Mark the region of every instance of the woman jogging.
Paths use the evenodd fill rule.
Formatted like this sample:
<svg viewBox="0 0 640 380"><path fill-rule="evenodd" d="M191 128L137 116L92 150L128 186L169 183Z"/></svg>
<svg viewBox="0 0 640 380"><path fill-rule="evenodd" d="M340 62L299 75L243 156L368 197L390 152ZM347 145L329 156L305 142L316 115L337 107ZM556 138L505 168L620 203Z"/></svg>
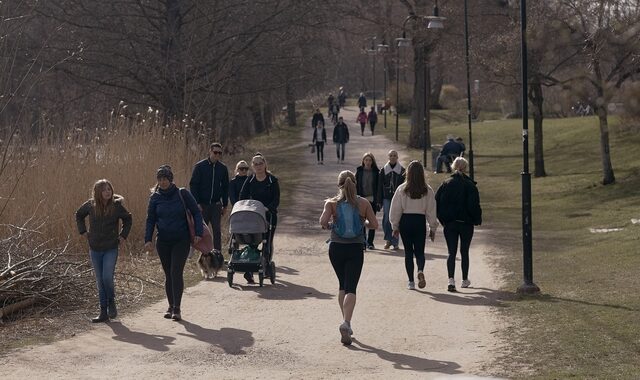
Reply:
<svg viewBox="0 0 640 380"><path fill-rule="evenodd" d="M152 190L148 205L144 249L150 252L153 248L152 237L154 231L157 227L156 249L160 259L165 276L165 290L169 306L163 318L181 321L181 303L184 287L183 272L190 249L190 235L186 212L191 212L194 220L195 232L194 244L201 239L203 232L203 223L202 214L195 199L187 189L179 189L173 182L174 176L170 166L164 165L157 170L157 185Z"/></svg>
<svg viewBox="0 0 640 380"><path fill-rule="evenodd" d="M360 165L356 170L356 181L357 195L361 196L371 203L374 214L379 210L377 205L381 202L378 199L378 186L379 170L376 163L375 158L372 153L368 152L363 155L361 167ZM374 249L375 229L369 229L367 235L365 227L366 249Z"/></svg>
<svg viewBox="0 0 640 380"><path fill-rule="evenodd" d="M329 257L339 282L338 300L342 315L343 321L339 328L342 343L349 346L352 342L352 334L351 321L356 302L356 290L362 269L364 257L362 230L362 226L366 225L369 229L376 229L378 224L369 201L356 195L355 175L350 171L342 171L338 177L338 194L334 197L326 200L323 212L320 218L320 223L323 229L331 229L331 241L329 247Z"/></svg>
<svg viewBox="0 0 640 380"><path fill-rule="evenodd" d="M79 233L86 236L89 244L89 253L95 274L100 306L100 315L90 320L94 323L104 322L117 317L117 310L115 300L114 275L119 245L125 241L131 229L132 223L132 217L124 205L124 198L114 193L113 185L107 179L102 179L95 182L90 199L83 204L76 212L76 220ZM86 216L89 216L89 228L88 232L85 222ZM120 220L122 221L122 229L118 228Z"/></svg>
<svg viewBox="0 0 640 380"><path fill-rule="evenodd" d="M420 162L414 160L409 165L407 169L406 181L397 188L391 202L389 219L392 227L394 237L401 236L405 251L405 267L408 278L407 289L415 290L414 273L414 256L418 267L418 287L423 288L427 285L424 274L425 258L426 223L429 223L429 236L432 242L435 237L435 233L438 225L435 196L434 192L426 182L424 168Z"/></svg>
<svg viewBox="0 0 640 380"><path fill-rule="evenodd" d="M479 193L474 181L466 175L468 164L466 159L459 157L454 160L452 167L454 173L442 183L436 194L437 209L437 216L440 222L444 227L444 234L448 250L447 268L448 272L448 284L447 291L456 292L454 275L455 271L455 263L458 247L458 241L460 241L460 248L462 272L462 279L461 288L468 288L472 282L468 279L469 265L469 250L474 231L474 225L481 225L482 219L482 211L480 205Z"/></svg>

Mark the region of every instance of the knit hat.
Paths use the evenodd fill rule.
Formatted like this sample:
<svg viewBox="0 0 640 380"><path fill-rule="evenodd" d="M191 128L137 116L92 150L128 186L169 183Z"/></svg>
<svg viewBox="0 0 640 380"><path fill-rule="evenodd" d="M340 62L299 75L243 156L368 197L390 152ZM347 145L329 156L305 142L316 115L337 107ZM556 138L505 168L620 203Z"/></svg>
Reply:
<svg viewBox="0 0 640 380"><path fill-rule="evenodd" d="M171 168L169 165L165 164L165 165L160 166L157 171L157 179L164 178L168 179L171 182L173 182L174 176Z"/></svg>

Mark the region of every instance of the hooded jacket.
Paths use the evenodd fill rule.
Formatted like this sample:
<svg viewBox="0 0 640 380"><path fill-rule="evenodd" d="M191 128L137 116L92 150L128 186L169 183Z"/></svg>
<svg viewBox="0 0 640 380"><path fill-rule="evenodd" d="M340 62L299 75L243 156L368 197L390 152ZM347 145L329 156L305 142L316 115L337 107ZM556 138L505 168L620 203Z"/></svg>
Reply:
<svg viewBox="0 0 640 380"><path fill-rule="evenodd" d="M186 215L185 207L190 211L194 219L195 235L202 237L203 231L203 223L202 214L193 196L185 189L180 189L173 184L166 190L158 189L151 194L148 205L145 236L145 242L152 242L153 231L157 226L157 239L161 241L176 241L190 238ZM180 197L179 190L180 190L184 201L184 205Z"/></svg>
<svg viewBox="0 0 640 380"><path fill-rule="evenodd" d="M349 131L347 125L343 122L338 122L334 128L333 131L333 142L336 143L348 143L349 139Z"/></svg>
<svg viewBox="0 0 640 380"><path fill-rule="evenodd" d="M93 199L86 201L76 212L76 221L78 230L81 235L87 233L90 248L95 251L104 251L118 248L119 237L127 238L131 229L132 223L132 218L131 213L124 207L124 199L121 195L114 194L113 199L113 206L107 215L97 216ZM85 220L89 215L89 230L87 231ZM119 231L119 221L122 220L122 227Z"/></svg>

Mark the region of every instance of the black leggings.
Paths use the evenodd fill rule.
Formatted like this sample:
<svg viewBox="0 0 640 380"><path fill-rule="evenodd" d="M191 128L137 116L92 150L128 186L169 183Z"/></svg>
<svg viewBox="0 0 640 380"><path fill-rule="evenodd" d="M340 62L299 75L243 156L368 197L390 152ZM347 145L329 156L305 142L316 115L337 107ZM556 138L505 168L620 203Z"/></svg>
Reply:
<svg viewBox="0 0 640 380"><path fill-rule="evenodd" d="M362 270L364 258L363 247L363 243L345 243L331 242L329 246L329 254L330 260L339 281L339 290L349 293L356 294L356 290Z"/></svg>
<svg viewBox="0 0 640 380"><path fill-rule="evenodd" d="M455 270L455 263L458 246L458 238L460 241L461 264L463 280L468 280L469 262L469 250L474 231L474 225L460 222L452 222L446 224L444 227L444 233L448 251L447 267L448 271L448 277L453 279Z"/></svg>
<svg viewBox="0 0 640 380"><path fill-rule="evenodd" d="M317 157L317 161L323 161L324 156L323 152L324 146L324 142L316 142L316 149Z"/></svg>
<svg viewBox="0 0 640 380"><path fill-rule="evenodd" d="M374 134L374 130L377 122L370 122L370 127L372 135Z"/></svg>
<svg viewBox="0 0 640 380"><path fill-rule="evenodd" d="M365 225L363 228L364 239L365 238L367 245L373 245L373 244L375 237L375 229L368 229ZM376 213L376 205L372 202L370 202L371 206L374 211L374 216Z"/></svg>
<svg viewBox="0 0 640 380"><path fill-rule="evenodd" d="M366 123L364 122L362 122L360 123L361 127L361 134L363 134L365 129Z"/></svg>
<svg viewBox="0 0 640 380"><path fill-rule="evenodd" d="M415 256L418 268L418 271L423 271L425 264L425 252L424 254L426 235L426 218L424 214L403 214L400 220L399 227L402 240L405 252L405 266L409 281L414 282L414 266L413 257Z"/></svg>
<svg viewBox="0 0 640 380"><path fill-rule="evenodd" d="M189 253L190 243L190 239L175 241L163 241L157 240L156 247L165 275L165 289L168 302L170 307L180 308L182 296L184 288L183 272Z"/></svg>

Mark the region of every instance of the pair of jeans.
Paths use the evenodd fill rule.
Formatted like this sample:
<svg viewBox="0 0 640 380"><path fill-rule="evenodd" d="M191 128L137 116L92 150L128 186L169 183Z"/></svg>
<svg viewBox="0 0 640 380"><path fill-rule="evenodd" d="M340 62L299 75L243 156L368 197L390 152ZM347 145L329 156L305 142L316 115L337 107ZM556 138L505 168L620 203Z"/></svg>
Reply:
<svg viewBox="0 0 640 380"><path fill-rule="evenodd" d="M383 219L382 224L383 222L384 240L389 242L394 246L398 246L398 239L393 237L391 224L389 220L389 215L391 203L391 199L383 199Z"/></svg>
<svg viewBox="0 0 640 380"><path fill-rule="evenodd" d="M405 268L408 276L408 280L414 282L414 264L413 259L415 255L418 271L423 271L425 264L425 251L426 229L426 218L424 214L402 214L399 224L399 228L405 252Z"/></svg>
<svg viewBox="0 0 640 380"><path fill-rule="evenodd" d="M98 290L100 306L106 308L109 300L115 300L114 276L118 253L118 248L114 249L100 251L90 250L90 256L95 273L97 289Z"/></svg>
<svg viewBox="0 0 640 380"><path fill-rule="evenodd" d="M221 251L221 220L222 204L218 202L212 205L200 205L202 209L202 213L203 219L206 224L210 224L212 229L213 242L213 246L215 250Z"/></svg>
<svg viewBox="0 0 640 380"><path fill-rule="evenodd" d="M183 273L190 249L190 238L176 241L165 241L157 240L156 247L165 275L165 290L169 306L175 308L180 308L184 285Z"/></svg>
<svg viewBox="0 0 640 380"><path fill-rule="evenodd" d="M458 247L458 241L460 241L460 250L461 258L462 276L463 280L468 280L469 262L469 250L474 231L474 225L472 224L454 221L444 225L444 234L448 250L447 269L449 278L454 278L455 268L455 263Z"/></svg>
<svg viewBox="0 0 640 380"><path fill-rule="evenodd" d="M320 141L318 143L318 141L314 144L316 145L317 161L322 162L323 162L324 156L323 152L324 146L324 142Z"/></svg>
<svg viewBox="0 0 640 380"><path fill-rule="evenodd" d="M345 151L346 147L346 143L336 143L336 148L337 158L340 160L344 161Z"/></svg>

